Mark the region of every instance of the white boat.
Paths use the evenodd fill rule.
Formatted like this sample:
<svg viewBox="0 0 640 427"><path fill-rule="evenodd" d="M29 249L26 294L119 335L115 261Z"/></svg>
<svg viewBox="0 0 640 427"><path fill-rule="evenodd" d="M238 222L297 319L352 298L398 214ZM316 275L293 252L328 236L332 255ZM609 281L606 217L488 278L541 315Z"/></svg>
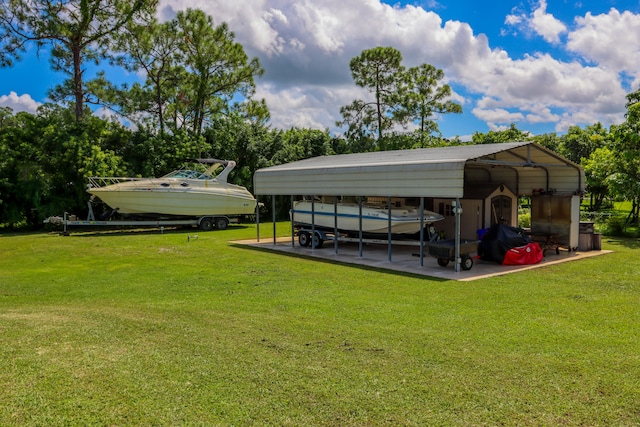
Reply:
<svg viewBox="0 0 640 427"><path fill-rule="evenodd" d="M255 213L256 201L252 194L244 187L227 183L228 175L235 166L236 162L213 159L193 159L191 162L206 166L198 166L203 170L189 169L179 169L159 178L138 178L92 177L87 192L98 197L111 208L124 215L159 215L189 217L197 217L217 215L250 215ZM224 169L216 176L215 171L223 165Z"/></svg>
<svg viewBox="0 0 640 427"><path fill-rule="evenodd" d="M312 202L308 200L295 201L292 214L294 223L317 227L328 230L335 230L335 211L337 206L337 230L348 232L360 232L360 211L359 204L340 201L335 206L333 201L329 202L323 199ZM414 234L419 232L421 227L420 210L414 206L391 207L391 234ZM362 210L362 232L369 234L387 234L389 230L389 209L385 206L378 204L363 203ZM427 210L423 210L423 225L427 226L434 222L444 219L443 215Z"/></svg>

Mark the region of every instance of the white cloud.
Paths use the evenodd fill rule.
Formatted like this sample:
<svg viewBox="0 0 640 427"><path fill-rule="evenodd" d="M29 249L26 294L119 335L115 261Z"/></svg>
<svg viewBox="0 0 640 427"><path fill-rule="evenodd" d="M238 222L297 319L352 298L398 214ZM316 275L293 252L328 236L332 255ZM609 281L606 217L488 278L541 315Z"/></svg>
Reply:
<svg viewBox="0 0 640 427"><path fill-rule="evenodd" d="M349 103L355 99L364 96L363 90L352 85L329 87L293 87L283 88L270 84L266 84L259 87L256 93L257 98L264 98L269 106L272 117L272 122L275 127L286 129L293 127L304 127L316 129L330 129L335 127L335 121L339 119L339 111L340 107Z"/></svg>
<svg viewBox="0 0 640 427"><path fill-rule="evenodd" d="M568 30L566 26L552 15L546 12L547 4L546 0L540 0L539 7L533 12L530 23L535 32L543 37L548 43L560 43L560 34L564 33Z"/></svg>
<svg viewBox="0 0 640 427"><path fill-rule="evenodd" d="M522 16L518 15L510 14L505 19L505 24L510 25L518 25L522 23L524 19Z"/></svg>
<svg viewBox="0 0 640 427"><path fill-rule="evenodd" d="M456 99L466 101L464 107L492 127L513 122L529 124L550 123L563 130L574 124L610 123L622 119L626 92L621 83L619 72L624 69L639 81L640 57L636 44L640 37L640 16L626 12L577 18L573 32L547 11L547 0L541 0L534 11L527 13L515 11L504 19L515 31L524 28L561 48L561 36L567 35L569 50L589 58L588 66L577 60L563 61L548 54L532 52L521 58L512 58L506 50L491 47L489 38L482 34L476 35L468 23L457 21L443 21L437 13L414 5L390 6L377 0L325 0L321 2L310 0L233 0L161 0L160 17L165 20L188 7L200 8L214 17L216 23L227 22L250 56L259 57L267 73L258 82L257 97L266 99L271 112L273 126L280 127L298 126L333 129L339 115L340 107L363 95L350 76L349 61L366 49L378 46L393 46L403 53L405 66L414 66L426 62L444 70L449 81L456 86Z"/></svg>
<svg viewBox="0 0 640 427"><path fill-rule="evenodd" d="M549 43L555 44L559 44L561 40L560 36L567 32L567 26L551 14L547 13L547 0L540 0L536 9L530 14L522 11L515 7L513 13L506 16L505 20L505 24L512 28L516 33L522 32L526 35L535 34L540 36Z"/></svg>
<svg viewBox="0 0 640 427"><path fill-rule="evenodd" d="M27 112L35 114L38 107L42 105L42 103L36 101L28 94L18 95L16 92L12 91L7 95L0 96L0 106L6 107L10 107L15 112Z"/></svg>
<svg viewBox="0 0 640 427"><path fill-rule="evenodd" d="M520 112L514 113L501 108L491 109L474 108L472 112L477 117L487 122L491 130L498 130L502 128L506 125L520 121L525 117Z"/></svg>
<svg viewBox="0 0 640 427"><path fill-rule="evenodd" d="M545 105L541 104L533 104L528 109L529 113L526 116L526 121L533 124L538 123L543 123L556 122L559 120L560 116L552 112L550 108Z"/></svg>
<svg viewBox="0 0 640 427"><path fill-rule="evenodd" d="M615 9L611 9L608 14L602 14L594 16L590 13L576 19L577 29L571 32L568 37L567 48L598 64L618 72L628 72L634 75L637 80L640 73L640 49L638 43L640 39L640 15L626 11L622 13Z"/></svg>

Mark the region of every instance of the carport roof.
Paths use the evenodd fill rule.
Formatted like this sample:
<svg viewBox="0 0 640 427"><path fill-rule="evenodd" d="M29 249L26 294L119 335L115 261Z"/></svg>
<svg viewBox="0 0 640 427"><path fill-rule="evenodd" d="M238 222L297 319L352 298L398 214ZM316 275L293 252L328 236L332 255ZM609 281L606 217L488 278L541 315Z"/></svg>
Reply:
<svg viewBox="0 0 640 427"><path fill-rule="evenodd" d="M525 192L535 188L554 188L567 192L583 191L583 172L580 167L552 151L532 142L515 142L509 143L453 146L421 149L375 152L317 157L258 170L254 176L254 190L257 195L351 195L417 197L463 197L464 190L465 170L480 169L493 180L497 180ZM497 174L492 171L497 168L503 172Z"/></svg>

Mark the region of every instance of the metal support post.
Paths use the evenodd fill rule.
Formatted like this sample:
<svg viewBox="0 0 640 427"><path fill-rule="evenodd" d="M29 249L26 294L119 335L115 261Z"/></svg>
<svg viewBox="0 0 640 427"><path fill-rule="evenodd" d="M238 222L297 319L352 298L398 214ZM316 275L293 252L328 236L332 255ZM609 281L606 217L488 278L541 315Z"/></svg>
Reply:
<svg viewBox="0 0 640 427"><path fill-rule="evenodd" d="M315 200L315 196L313 195L311 196L312 216L312 221L311 227L312 225L311 234L311 245L312 251L315 250Z"/></svg>
<svg viewBox="0 0 640 427"><path fill-rule="evenodd" d="M339 234L338 229L338 196L335 196L334 199L334 250L335 254L338 254L338 238Z"/></svg>
<svg viewBox="0 0 640 427"><path fill-rule="evenodd" d="M272 210L273 230L273 245L275 246L277 241L276 238L276 197L274 194L272 197Z"/></svg>
<svg viewBox="0 0 640 427"><path fill-rule="evenodd" d="M420 249L419 253L420 259L420 266L423 267L424 265L424 197L421 197L419 211L420 209Z"/></svg>
<svg viewBox="0 0 640 427"><path fill-rule="evenodd" d="M260 242L260 207L258 202L256 199L256 226L257 238L257 242Z"/></svg>
<svg viewBox="0 0 640 427"><path fill-rule="evenodd" d="M363 255L363 229L362 231L363 226L362 221L363 223L362 214L362 197L359 197L359 250L359 255L362 259Z"/></svg>
<svg viewBox="0 0 640 427"><path fill-rule="evenodd" d="M461 263L460 254L460 224L462 209L460 206L460 201L458 197L452 204L454 208L455 218L455 272L460 272Z"/></svg>
<svg viewBox="0 0 640 427"><path fill-rule="evenodd" d="M294 223L295 225L294 218L295 215L294 210L294 197L292 194L290 197L290 201L291 221L291 241L292 247L295 247L295 228Z"/></svg>
<svg viewBox="0 0 640 427"><path fill-rule="evenodd" d="M387 204L388 210L388 260L391 264L392 260L392 214L391 197L388 197L388 206Z"/></svg>

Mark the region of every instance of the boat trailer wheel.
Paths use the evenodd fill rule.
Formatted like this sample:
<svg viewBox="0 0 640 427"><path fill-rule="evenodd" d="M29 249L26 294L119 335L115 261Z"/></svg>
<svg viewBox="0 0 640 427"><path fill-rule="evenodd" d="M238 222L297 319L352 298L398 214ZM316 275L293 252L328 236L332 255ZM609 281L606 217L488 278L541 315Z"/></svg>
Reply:
<svg viewBox="0 0 640 427"><path fill-rule="evenodd" d="M311 244L311 233L307 231L299 231L298 235L298 239L300 246L305 247L309 247ZM323 240L317 232L316 232L313 239L313 249L317 249L321 248L323 244Z"/></svg>
<svg viewBox="0 0 640 427"><path fill-rule="evenodd" d="M200 225L200 229L204 231L211 231L213 228L213 221L209 218L205 218L201 220Z"/></svg>
<svg viewBox="0 0 640 427"><path fill-rule="evenodd" d="M308 247L310 243L310 238L311 238L309 233L305 231L300 231L298 234L298 239L300 246L304 247Z"/></svg>
<svg viewBox="0 0 640 427"><path fill-rule="evenodd" d="M228 224L228 220L225 218L216 218L215 221L215 225L218 230L224 230L227 228Z"/></svg>

